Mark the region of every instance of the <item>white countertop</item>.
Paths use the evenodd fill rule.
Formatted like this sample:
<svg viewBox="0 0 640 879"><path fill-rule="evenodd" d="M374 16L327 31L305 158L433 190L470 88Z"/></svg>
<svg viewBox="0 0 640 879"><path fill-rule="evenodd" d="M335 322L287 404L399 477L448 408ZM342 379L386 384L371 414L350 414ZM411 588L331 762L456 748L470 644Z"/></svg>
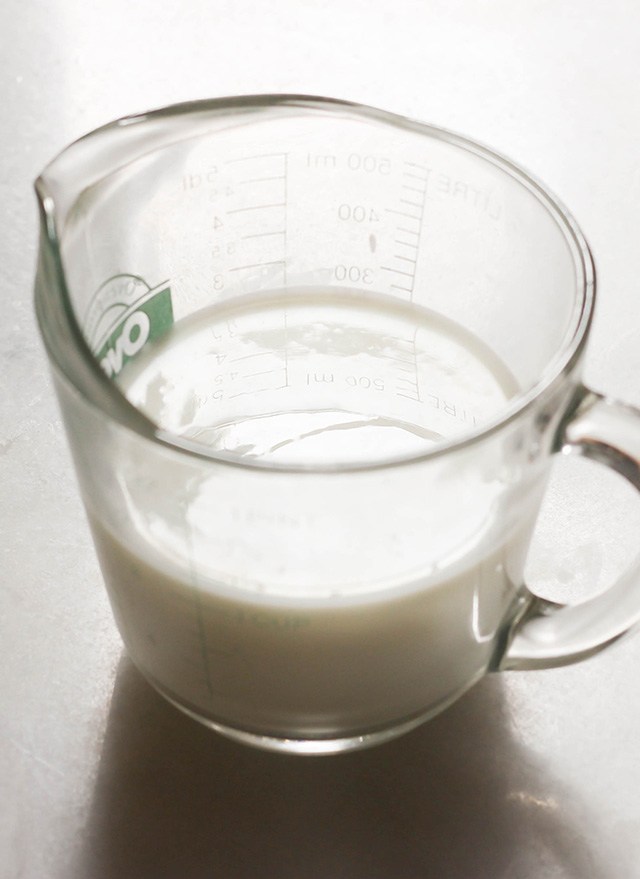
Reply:
<svg viewBox="0 0 640 879"><path fill-rule="evenodd" d="M382 3L377 0L238 0L54 2L9 0L0 6L0 157L2 304L0 349L0 878L6 879L181 879L259 877L285 879L634 879L640 872L640 636L630 637L602 655L567 669L493 675L433 722L388 746L348 756L306 760L256 752L225 741L177 713L148 687L122 653L82 511L31 304L38 220L30 183L48 160L72 139L113 118L182 100L269 91L321 94L369 103L462 132L505 153L540 177L570 208L590 240L599 271L600 295L585 376L595 388L640 405L640 7L634 1L462 0ZM531 555L528 581L547 596L572 600L605 587L639 548L640 502L632 490L594 465L569 460L558 465Z"/></svg>

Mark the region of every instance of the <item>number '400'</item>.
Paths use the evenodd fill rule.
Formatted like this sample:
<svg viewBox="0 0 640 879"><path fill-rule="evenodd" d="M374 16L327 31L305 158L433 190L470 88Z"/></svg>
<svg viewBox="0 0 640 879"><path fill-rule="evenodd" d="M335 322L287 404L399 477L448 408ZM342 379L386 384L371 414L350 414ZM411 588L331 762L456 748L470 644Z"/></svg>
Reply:
<svg viewBox="0 0 640 879"><path fill-rule="evenodd" d="M373 222L379 222L379 217L373 208L368 208L363 205L352 205L344 203L338 206L338 217L340 220L347 221L351 220L357 223L361 223L366 221Z"/></svg>

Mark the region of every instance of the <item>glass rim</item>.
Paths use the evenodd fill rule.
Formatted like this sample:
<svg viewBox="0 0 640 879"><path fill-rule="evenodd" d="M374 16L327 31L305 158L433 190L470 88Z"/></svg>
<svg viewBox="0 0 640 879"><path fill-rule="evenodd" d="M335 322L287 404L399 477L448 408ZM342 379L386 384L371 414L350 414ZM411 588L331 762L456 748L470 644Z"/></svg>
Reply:
<svg viewBox="0 0 640 879"><path fill-rule="evenodd" d="M87 403L147 440L188 456L245 469L277 472L320 473L363 471L416 464L474 446L516 420L572 370L584 349L593 315L596 289L596 276L593 258L587 241L576 221L560 200L536 177L496 150L456 132L391 112L355 102L312 95L280 94L256 94L206 99L176 104L139 114L119 118L84 135L67 146L45 168L34 183L41 213L42 235L53 259L57 290L46 289L46 296L56 296L55 308L67 335L66 341L74 346L79 356L72 369L61 354L61 341L50 329L38 306L45 291L36 284L36 310L41 333L50 359ZM232 111L257 110L280 106L355 115L401 131L410 131L445 143L482 158L523 186L535 197L562 232L573 257L576 279L572 315L563 343L549 360L539 380L525 392L516 394L497 414L477 428L438 443L427 450L366 462L286 463L234 457L233 453L216 450L163 429L136 408L105 374L90 349L79 326L69 294L61 256L56 207L49 183L58 162L80 144L86 145L119 128L191 115L218 115ZM85 371L89 383L78 381L77 368ZM96 395L86 393L87 385L100 390ZM195 135L185 131L184 140ZM103 400L109 403L107 412Z"/></svg>

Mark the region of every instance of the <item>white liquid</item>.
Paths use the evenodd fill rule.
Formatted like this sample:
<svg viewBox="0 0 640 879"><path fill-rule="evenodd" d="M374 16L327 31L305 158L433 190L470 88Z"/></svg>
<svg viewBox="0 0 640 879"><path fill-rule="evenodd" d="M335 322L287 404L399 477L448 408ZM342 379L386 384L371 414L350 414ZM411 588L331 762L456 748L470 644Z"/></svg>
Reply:
<svg viewBox="0 0 640 879"><path fill-rule="evenodd" d="M133 659L162 691L194 712L232 727L270 735L322 737L380 728L438 708L484 673L519 585L532 522L531 510L501 524L499 506L505 486L467 461L450 468L445 457L436 472L404 467L353 474L293 474L153 458L144 448L123 461L118 483L128 510L126 522L107 528L91 514L96 543L120 630ZM237 457L258 457L283 464L376 461L425 449L494 415L515 389L507 371L478 340L433 313L359 294L357 300L290 292L246 303L220 318L205 314L183 323L121 375L128 397L160 425Z"/></svg>

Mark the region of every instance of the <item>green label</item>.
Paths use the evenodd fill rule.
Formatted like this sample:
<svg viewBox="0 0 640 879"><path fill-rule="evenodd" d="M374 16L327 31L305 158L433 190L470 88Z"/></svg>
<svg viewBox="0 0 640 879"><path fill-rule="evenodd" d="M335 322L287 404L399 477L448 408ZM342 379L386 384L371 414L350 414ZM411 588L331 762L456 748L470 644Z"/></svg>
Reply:
<svg viewBox="0 0 640 879"><path fill-rule="evenodd" d="M96 358L107 375L112 378L118 375L126 364L138 354L147 343L162 336L172 325L174 320L170 288L165 286L159 289L152 290L128 307L118 318L116 323L95 353Z"/></svg>

